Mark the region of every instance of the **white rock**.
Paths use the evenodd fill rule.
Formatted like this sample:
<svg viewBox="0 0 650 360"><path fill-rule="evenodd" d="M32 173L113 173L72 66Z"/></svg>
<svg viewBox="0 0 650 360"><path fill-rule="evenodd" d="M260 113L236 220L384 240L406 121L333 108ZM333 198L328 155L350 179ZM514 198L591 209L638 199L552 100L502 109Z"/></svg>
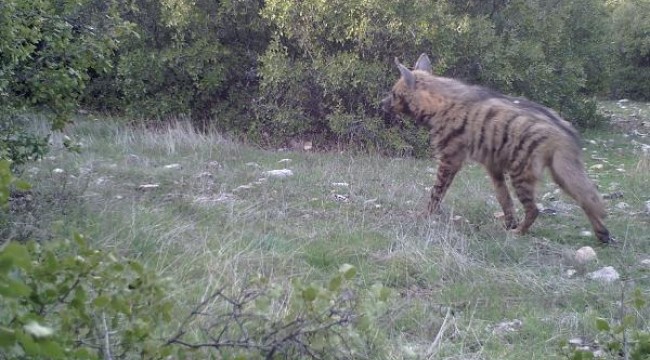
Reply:
<svg viewBox="0 0 650 360"><path fill-rule="evenodd" d="M157 188L161 185L157 184L143 184L138 186L138 190L146 191L148 190L152 190Z"/></svg>
<svg viewBox="0 0 650 360"><path fill-rule="evenodd" d="M349 184L345 182L335 182L331 184L332 186L337 187L349 187Z"/></svg>
<svg viewBox="0 0 650 360"><path fill-rule="evenodd" d="M650 258L646 259L644 259L640 261L640 264L645 267L648 268L650 268Z"/></svg>
<svg viewBox="0 0 650 360"><path fill-rule="evenodd" d="M254 162L249 162L244 165L251 167L259 168L262 167L258 164Z"/></svg>
<svg viewBox="0 0 650 360"><path fill-rule="evenodd" d="M594 170L601 170L605 167L604 166L603 164L597 164L590 166L589 169Z"/></svg>
<svg viewBox="0 0 650 360"><path fill-rule="evenodd" d="M646 201L645 204L645 209L646 213L650 214L650 200L648 201Z"/></svg>
<svg viewBox="0 0 650 360"><path fill-rule="evenodd" d="M279 160L278 163L288 163L292 162L292 159L286 158Z"/></svg>
<svg viewBox="0 0 650 360"><path fill-rule="evenodd" d="M349 200L349 198L347 196L338 194L334 194L333 197L333 198L335 201L344 202L348 202Z"/></svg>
<svg viewBox="0 0 650 360"><path fill-rule="evenodd" d="M522 321L518 319L515 319L511 321L502 322L496 325L492 328L492 332L493 334L502 335L506 333L515 332L521 329L523 325Z"/></svg>
<svg viewBox="0 0 650 360"><path fill-rule="evenodd" d="M181 168L181 165L177 163L173 163L175 164L169 164L164 166L164 169L176 169Z"/></svg>
<svg viewBox="0 0 650 360"><path fill-rule="evenodd" d="M629 208L630 207L629 204L628 204L624 202L620 202L616 204L615 207L621 210L624 210Z"/></svg>
<svg viewBox="0 0 650 360"><path fill-rule="evenodd" d="M567 277L569 278L573 277L576 273L576 270L574 269L568 269L566 272Z"/></svg>
<svg viewBox="0 0 650 360"><path fill-rule="evenodd" d="M575 255L575 259L577 262L582 264L593 261L597 259L597 255L593 248L589 246L584 246L576 251Z"/></svg>
<svg viewBox="0 0 650 360"><path fill-rule="evenodd" d="M618 280L620 277L619 273L611 266L608 266L601 269L587 274L588 279L597 280L602 282L609 283Z"/></svg>
<svg viewBox="0 0 650 360"><path fill-rule="evenodd" d="M64 173L64 170L59 168L56 168L52 170L52 173L55 174L60 174Z"/></svg>
<svg viewBox="0 0 650 360"><path fill-rule="evenodd" d="M585 230L584 230L580 232L580 235L584 237L591 237L592 235L591 231Z"/></svg>
<svg viewBox="0 0 650 360"><path fill-rule="evenodd" d="M310 141L306 141L304 144L303 149L306 151L308 151L312 149L313 147L312 142Z"/></svg>
<svg viewBox="0 0 650 360"><path fill-rule="evenodd" d="M284 178L289 177L294 175L293 171L289 169L279 169L277 170L271 170L263 172L263 175L270 177L280 178Z"/></svg>

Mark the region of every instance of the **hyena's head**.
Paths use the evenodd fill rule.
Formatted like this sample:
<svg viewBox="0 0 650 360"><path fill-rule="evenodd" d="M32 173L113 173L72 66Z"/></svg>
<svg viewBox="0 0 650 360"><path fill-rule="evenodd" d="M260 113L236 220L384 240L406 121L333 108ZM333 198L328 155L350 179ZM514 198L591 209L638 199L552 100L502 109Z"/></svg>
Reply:
<svg viewBox="0 0 650 360"><path fill-rule="evenodd" d="M416 63L413 72L401 64L397 58L395 58L395 62L401 74L401 78L396 82L391 91L390 94L381 101L382 108L385 112L397 114L413 115L409 105L409 100L416 88L415 71L423 71L430 74L432 71L431 62L426 54L422 54L418 59Z"/></svg>

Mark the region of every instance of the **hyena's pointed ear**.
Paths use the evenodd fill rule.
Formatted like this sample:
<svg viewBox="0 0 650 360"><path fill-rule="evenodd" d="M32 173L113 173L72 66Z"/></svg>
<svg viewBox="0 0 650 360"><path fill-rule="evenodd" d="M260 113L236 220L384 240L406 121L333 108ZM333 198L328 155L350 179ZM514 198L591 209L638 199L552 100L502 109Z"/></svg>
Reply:
<svg viewBox="0 0 650 360"><path fill-rule="evenodd" d="M415 78L413 74L413 73L400 63L397 57L396 56L395 61L395 62L401 74L402 78L404 78L406 84L409 89L411 89L415 88Z"/></svg>
<svg viewBox="0 0 650 360"><path fill-rule="evenodd" d="M432 67L431 62L429 58L425 53L421 54L417 61L415 65L414 70L419 70L424 71L428 73L432 73Z"/></svg>

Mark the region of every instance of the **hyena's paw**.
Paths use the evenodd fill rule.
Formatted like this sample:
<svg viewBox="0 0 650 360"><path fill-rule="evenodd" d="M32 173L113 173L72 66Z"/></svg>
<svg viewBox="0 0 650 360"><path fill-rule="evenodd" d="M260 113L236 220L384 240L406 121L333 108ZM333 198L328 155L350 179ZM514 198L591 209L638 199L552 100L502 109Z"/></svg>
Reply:
<svg viewBox="0 0 650 360"><path fill-rule="evenodd" d="M505 220L504 225L504 226L506 229L507 230L514 230L518 228L518 221L515 219L511 219L509 220Z"/></svg>

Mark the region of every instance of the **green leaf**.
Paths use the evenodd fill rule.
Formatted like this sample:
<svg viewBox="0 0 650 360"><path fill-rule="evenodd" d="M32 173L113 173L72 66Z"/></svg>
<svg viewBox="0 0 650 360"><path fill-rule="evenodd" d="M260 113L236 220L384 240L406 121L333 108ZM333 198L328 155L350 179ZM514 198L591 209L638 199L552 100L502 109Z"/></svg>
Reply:
<svg viewBox="0 0 650 360"><path fill-rule="evenodd" d="M13 298L20 297L25 297L31 294L31 288L23 283L12 279L4 279L5 284L0 284L0 295Z"/></svg>
<svg viewBox="0 0 650 360"><path fill-rule="evenodd" d="M339 272L344 275L345 279L352 279L356 274L356 268L352 265L346 263L346 264L341 265L340 269L339 267Z"/></svg>
<svg viewBox="0 0 650 360"><path fill-rule="evenodd" d="M307 302L311 302L315 300L318 294L318 290L314 287L313 286L309 286L309 287L303 290L302 293L302 298Z"/></svg>
<svg viewBox="0 0 650 360"><path fill-rule="evenodd" d="M92 303L93 303L94 306L100 308L105 308L110 302L110 298L107 296L103 295L94 299Z"/></svg>
<svg viewBox="0 0 650 360"><path fill-rule="evenodd" d="M22 244L15 242L10 242L5 248L0 251L0 259L7 258L11 259L14 264L18 267L27 270L31 269L31 258L26 246Z"/></svg>
<svg viewBox="0 0 650 360"><path fill-rule="evenodd" d="M328 287L329 290L334 292L339 290L342 284L343 278L341 275L337 275L330 280Z"/></svg>
<svg viewBox="0 0 650 360"><path fill-rule="evenodd" d="M610 327L609 323L606 319L602 318L597 318L596 321L596 328L600 331L610 331Z"/></svg>
<svg viewBox="0 0 650 360"><path fill-rule="evenodd" d="M7 348L12 346L15 344L16 340L15 332L11 329L10 328L0 327L0 348Z"/></svg>

